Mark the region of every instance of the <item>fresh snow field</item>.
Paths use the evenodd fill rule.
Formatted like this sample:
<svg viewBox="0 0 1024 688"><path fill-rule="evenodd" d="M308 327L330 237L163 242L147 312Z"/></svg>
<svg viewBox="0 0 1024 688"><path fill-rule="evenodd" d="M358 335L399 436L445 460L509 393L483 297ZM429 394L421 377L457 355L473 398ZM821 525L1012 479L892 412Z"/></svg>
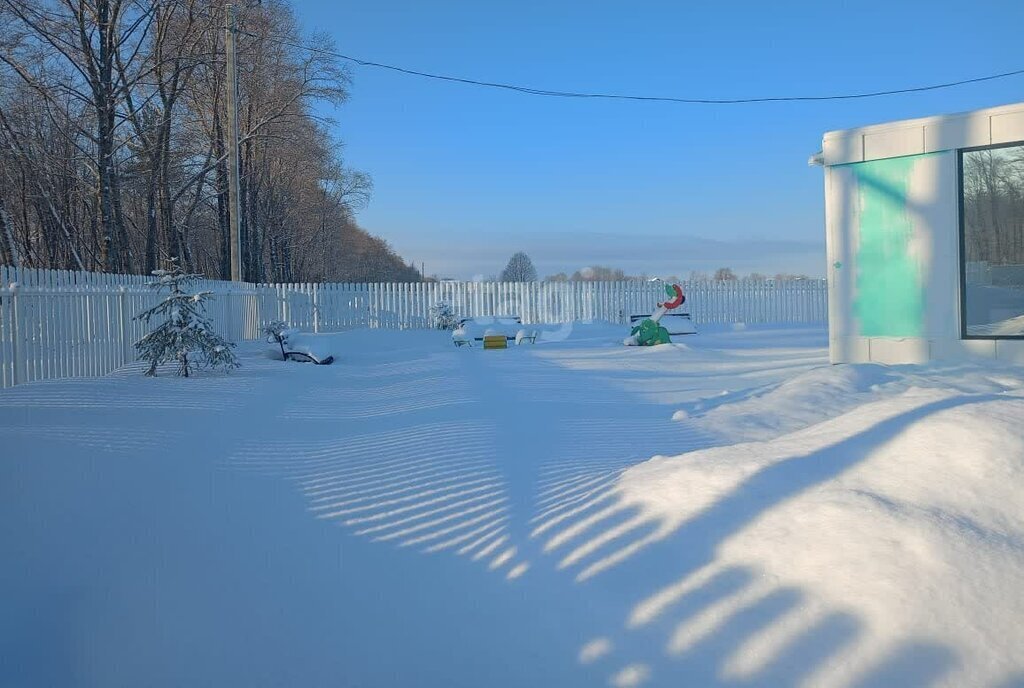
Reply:
<svg viewBox="0 0 1024 688"><path fill-rule="evenodd" d="M103 378L33 383L0 393L0 686L340 686L344 687L841 686L1024 686L1024 369L992 362L921 366L828 365L824 328L722 328L655 348L622 347L623 328L597 323L546 327L536 345L496 351L452 347L449 332L376 330L306 337L305 345L337 356L332 367L275 361L257 343L240 346L242 369L190 378L143 378L138 365Z"/></svg>

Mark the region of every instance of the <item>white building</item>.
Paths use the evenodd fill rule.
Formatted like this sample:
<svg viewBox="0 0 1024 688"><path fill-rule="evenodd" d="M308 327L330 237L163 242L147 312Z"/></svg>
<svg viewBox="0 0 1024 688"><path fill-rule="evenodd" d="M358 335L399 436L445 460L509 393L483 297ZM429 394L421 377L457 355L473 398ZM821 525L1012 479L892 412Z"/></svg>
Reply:
<svg viewBox="0 0 1024 688"><path fill-rule="evenodd" d="M1023 103L960 114L895 122L824 134L822 150L813 160L824 166L829 294L830 351L833 362L907 363L978 356L1024 362L1024 107Z"/></svg>

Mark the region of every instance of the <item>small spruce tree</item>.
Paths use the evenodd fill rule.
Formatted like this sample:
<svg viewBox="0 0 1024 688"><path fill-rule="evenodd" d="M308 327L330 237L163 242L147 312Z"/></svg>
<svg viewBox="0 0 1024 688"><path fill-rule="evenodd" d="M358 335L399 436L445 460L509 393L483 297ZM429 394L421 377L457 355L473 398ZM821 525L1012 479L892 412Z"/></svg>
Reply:
<svg viewBox="0 0 1024 688"><path fill-rule="evenodd" d="M434 328L444 330L453 330L457 328L458 324L458 319L449 303L445 301L441 301L430 308L431 321Z"/></svg>
<svg viewBox="0 0 1024 688"><path fill-rule="evenodd" d="M213 294L209 291L202 291L192 294L187 292L187 287L204 276L197 274L185 273L172 258L168 269L152 271L156 279L149 286L155 289L166 289L170 292L161 302L134 317L149 325L154 318L164 317L164 321L134 344L140 359L150 363L145 376L155 376L159 365L171 362L177 362L177 375L188 377L196 366L202 366L229 370L239 365L232 349L235 345L214 332L210 321L204 316L206 300Z"/></svg>

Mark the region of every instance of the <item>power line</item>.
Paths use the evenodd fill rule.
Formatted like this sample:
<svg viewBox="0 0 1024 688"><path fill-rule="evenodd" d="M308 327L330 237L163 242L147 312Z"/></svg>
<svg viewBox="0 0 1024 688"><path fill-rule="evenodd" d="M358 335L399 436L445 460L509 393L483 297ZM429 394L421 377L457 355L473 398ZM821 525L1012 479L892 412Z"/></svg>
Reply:
<svg viewBox="0 0 1024 688"><path fill-rule="evenodd" d="M291 47L335 57L361 66L372 67L420 77L475 86L507 90L525 94L552 97L620 100L693 104L722 105L785 102L805 102L861 99L931 91L996 80L1024 74L1024 69L1015 70L955 81L898 89L815 96L780 96L733 98L695 98L660 96L650 96L593 92L580 92L544 89L506 83L486 81L420 71L398 66L356 58L334 51L298 43L282 37L262 36L245 32L240 32L256 38L268 39Z"/></svg>
<svg viewBox="0 0 1024 688"><path fill-rule="evenodd" d="M551 97L620 100L715 105L748 104L780 102L810 102L860 99L926 92L1003 79L1024 74L1024 68L962 80L898 89L815 96L783 96L728 98L693 98L662 96L649 96L609 93L553 90L432 73L353 57L339 52L302 44L280 36L263 36L238 29L237 33L260 39L268 39L281 44L311 52L329 55L361 66L372 67L430 79L483 87L506 90L525 94ZM197 14L206 18L219 19L198 9ZM58 15L50 10L35 9L40 14Z"/></svg>

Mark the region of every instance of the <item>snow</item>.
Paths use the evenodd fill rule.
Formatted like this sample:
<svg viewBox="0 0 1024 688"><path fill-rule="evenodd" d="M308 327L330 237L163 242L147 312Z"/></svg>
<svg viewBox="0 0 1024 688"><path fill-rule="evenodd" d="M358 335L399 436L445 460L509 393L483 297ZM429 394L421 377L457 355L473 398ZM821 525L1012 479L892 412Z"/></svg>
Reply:
<svg viewBox="0 0 1024 688"><path fill-rule="evenodd" d="M825 331L814 327L714 326L672 345L638 349L619 346L625 328L606 323L541 326L537 344L495 351L451 346L450 332L362 330L333 334L293 334L303 345L338 358L334 366L289 365L266 356L260 342L238 347L241 369L145 379L136 365L107 377L33 383L0 392L0 550L11 565L0 567L0 685L703 686L1024 686L1024 494L1024 369L989 361L921 366L827 365Z"/></svg>
<svg viewBox="0 0 1024 688"><path fill-rule="evenodd" d="M883 661L888 649L911 643L923 644L950 669L949 685L985 685L996 681L1015 665L1024 600L1020 595L1024 517L1019 490L1024 441L1016 426L1024 413L1024 398L1010 400L999 394L964 395L946 390L913 390L890 399L868 403L846 414L775 440L708 449L673 459L656 459L626 471L620 482L619 510L635 508L658 527L657 535L664 538L684 528L717 541L698 566L638 604L630 618L632 626L646 625L684 596L729 571L757 571L758 578L720 603L710 619L693 619L674 630L668 652L686 652L724 614L732 614L786 590L792 595L772 632L737 649L725 670L743 678L770 664L787 639L839 614L860 632L847 651L847 666L824 666L816 678L821 685L847 685L864 665ZM913 667L898 683L917 686L923 667Z"/></svg>

